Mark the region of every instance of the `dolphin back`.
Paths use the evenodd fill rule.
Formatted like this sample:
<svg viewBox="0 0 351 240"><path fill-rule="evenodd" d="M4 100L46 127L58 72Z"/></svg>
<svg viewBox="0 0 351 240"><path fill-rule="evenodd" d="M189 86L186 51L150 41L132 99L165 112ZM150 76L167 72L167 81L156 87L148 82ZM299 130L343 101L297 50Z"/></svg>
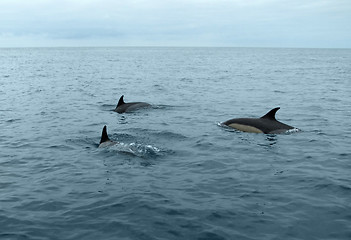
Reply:
<svg viewBox="0 0 351 240"><path fill-rule="evenodd" d="M128 103L124 102L124 95L122 95L119 100L117 105L114 111L120 113L129 112L143 108L145 108L151 106L151 105L145 102L132 102Z"/></svg>
<svg viewBox="0 0 351 240"><path fill-rule="evenodd" d="M223 123L223 124L241 131L257 133L274 134L279 133L283 133L290 129L293 129L294 127L288 125L283 123L276 120L275 116L276 112L281 108L279 107L278 107L271 110L266 114L260 118L237 118L231 119Z"/></svg>

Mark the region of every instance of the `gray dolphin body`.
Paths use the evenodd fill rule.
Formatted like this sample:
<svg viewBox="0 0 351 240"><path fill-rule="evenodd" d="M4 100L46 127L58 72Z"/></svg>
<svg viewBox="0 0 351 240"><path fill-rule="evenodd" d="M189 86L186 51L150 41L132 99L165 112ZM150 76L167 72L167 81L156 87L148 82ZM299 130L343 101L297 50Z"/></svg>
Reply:
<svg viewBox="0 0 351 240"><path fill-rule="evenodd" d="M124 96L123 94L120 98L118 103L114 111L118 113L131 112L142 108L146 108L151 106L150 104L143 102L135 102L125 103L123 98Z"/></svg>
<svg viewBox="0 0 351 240"><path fill-rule="evenodd" d="M241 131L248 132L257 133L272 134L283 133L287 131L287 130L294 129L294 127L288 125L280 122L276 120L275 116L276 112L281 108L279 107L273 109L266 114L260 118L237 118L233 119L223 122L224 125L228 126Z"/></svg>
<svg viewBox="0 0 351 240"><path fill-rule="evenodd" d="M100 148L107 147L119 144L119 142L115 142L110 140L107 133L107 129L106 124L103 128L100 142L99 147Z"/></svg>

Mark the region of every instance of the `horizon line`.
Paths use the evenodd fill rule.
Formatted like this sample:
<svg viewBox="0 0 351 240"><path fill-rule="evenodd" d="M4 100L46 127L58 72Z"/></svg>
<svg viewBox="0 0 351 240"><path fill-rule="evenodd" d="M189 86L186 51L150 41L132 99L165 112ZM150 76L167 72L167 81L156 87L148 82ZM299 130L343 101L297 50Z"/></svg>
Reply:
<svg viewBox="0 0 351 240"><path fill-rule="evenodd" d="M9 47L4 46L0 46L0 49L11 49L32 48L256 48L267 49L271 48L278 49L351 49L351 47L301 47L285 46L287 47L281 46L209 46L194 46L188 45L190 46L164 45L105 45L107 46L101 45L77 46L73 45L61 46L57 45L59 46L7 46Z"/></svg>

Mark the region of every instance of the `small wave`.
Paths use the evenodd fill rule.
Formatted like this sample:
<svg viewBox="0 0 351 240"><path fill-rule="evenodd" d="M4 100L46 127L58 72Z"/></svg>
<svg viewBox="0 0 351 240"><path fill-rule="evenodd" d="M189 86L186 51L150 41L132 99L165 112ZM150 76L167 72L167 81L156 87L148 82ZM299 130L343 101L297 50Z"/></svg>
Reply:
<svg viewBox="0 0 351 240"><path fill-rule="evenodd" d="M152 109L167 109L165 110L170 109L174 106L168 105L164 105L158 104L160 105L152 105Z"/></svg>
<svg viewBox="0 0 351 240"><path fill-rule="evenodd" d="M107 148L109 150L125 153L127 153L140 157L144 158L145 157L155 157L160 155L161 154L161 150L160 149L156 147L151 145L147 145L136 143L123 143L119 142Z"/></svg>
<svg viewBox="0 0 351 240"><path fill-rule="evenodd" d="M6 120L5 122L10 123L21 121L21 119L8 119L10 120Z"/></svg>
<svg viewBox="0 0 351 240"><path fill-rule="evenodd" d="M151 136L152 136L158 139L167 139L169 140L170 138L174 139L178 139L182 140L188 138L184 135L176 132L170 131L165 131L167 130L161 131L153 130L145 128L130 128L129 130L133 132L133 133L137 133L139 134L141 132L145 134L148 138ZM141 137L143 136L139 136L139 138ZM121 134L117 135L120 136L120 135Z"/></svg>
<svg viewBox="0 0 351 240"><path fill-rule="evenodd" d="M75 146L76 146L87 149L91 148L96 149L94 148L99 146L98 145L96 142L96 139L92 138L83 138L81 139L67 139L66 142L70 147Z"/></svg>
<svg viewBox="0 0 351 240"><path fill-rule="evenodd" d="M290 129L285 132L287 134L299 132L301 132L301 130L297 128L292 128L294 129Z"/></svg>
<svg viewBox="0 0 351 240"><path fill-rule="evenodd" d="M4 232L0 234L0 238L3 239L3 238L6 239L29 239L30 237L30 236L24 233L16 232Z"/></svg>
<svg viewBox="0 0 351 240"><path fill-rule="evenodd" d="M75 149L67 145L59 144L57 145L51 145L47 148L51 149L64 150L62 151L71 150Z"/></svg>
<svg viewBox="0 0 351 240"><path fill-rule="evenodd" d="M117 102L116 104L112 105L114 104L104 104L100 105L100 109L104 111L111 111L115 110Z"/></svg>

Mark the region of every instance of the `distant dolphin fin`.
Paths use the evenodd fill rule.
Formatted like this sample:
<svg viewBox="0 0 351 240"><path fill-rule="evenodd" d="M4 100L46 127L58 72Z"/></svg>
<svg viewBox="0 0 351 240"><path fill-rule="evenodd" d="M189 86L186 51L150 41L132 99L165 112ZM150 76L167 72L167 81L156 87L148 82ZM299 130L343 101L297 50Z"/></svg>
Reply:
<svg viewBox="0 0 351 240"><path fill-rule="evenodd" d="M103 127L101 139L100 142L100 144L107 141L111 141L110 140L108 137L106 127L107 129L106 125Z"/></svg>
<svg viewBox="0 0 351 240"><path fill-rule="evenodd" d="M273 120L276 120L275 116L276 112L280 109L280 107L276 107L278 108L275 108L269 111L268 113L261 117L262 118Z"/></svg>
<svg viewBox="0 0 351 240"><path fill-rule="evenodd" d="M125 104L124 99L123 100L124 96L123 94L120 98L116 108L124 104Z"/></svg>

